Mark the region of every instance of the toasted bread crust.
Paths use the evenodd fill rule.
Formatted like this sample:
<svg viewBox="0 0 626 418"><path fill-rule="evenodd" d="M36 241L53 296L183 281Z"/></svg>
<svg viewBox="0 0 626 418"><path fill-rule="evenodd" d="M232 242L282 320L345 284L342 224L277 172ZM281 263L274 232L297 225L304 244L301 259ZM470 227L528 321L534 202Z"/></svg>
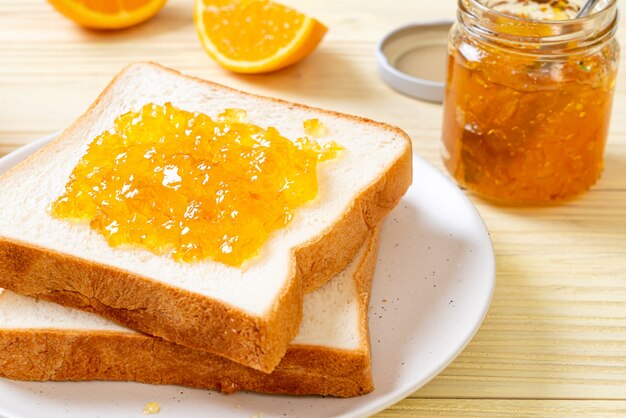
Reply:
<svg viewBox="0 0 626 418"><path fill-rule="evenodd" d="M412 178L410 138L398 128L365 119L255 95L239 92L240 94L269 100L291 107L318 111L368 124L375 124L406 139L407 143L406 151L375 181L354 198L352 205L336 223L317 237L295 249L289 262L292 280L288 280L267 316L262 318L249 315L222 302L184 290L139 275L0 236L0 286L25 295L44 299L96 313L130 327L184 346L217 354L265 372L271 372L286 352L288 344L295 336L301 320L303 294L319 287L348 265L371 231L397 203L409 187ZM70 132L78 126L103 98L118 78L128 71L128 66L111 83L83 116L64 132ZM156 64L140 64L157 66L162 70L228 90L233 89L184 75ZM32 164L37 154L20 164Z"/></svg>
<svg viewBox="0 0 626 418"><path fill-rule="evenodd" d="M0 240L0 272L2 287L26 295L95 313L138 330L149 329L152 335L175 341L184 341L186 346L202 350L206 347L218 347L216 351L226 357L268 372L272 370L285 353L285 348L296 334L302 314L302 298L301 289L293 280L290 287L284 288L275 305L268 317L257 317L205 296L178 288L118 269L49 250L11 241Z"/></svg>
<svg viewBox="0 0 626 418"><path fill-rule="evenodd" d="M359 350L344 350L308 345L291 345L284 357L272 373L268 374L246 367L213 354L180 346L148 335L108 331L95 331L30 329L0 330L0 376L21 380L44 381L72 381L95 380L134 381L156 384L170 384L218 390L227 393L243 390L278 394L307 395L311 394L347 397L362 395L373 390L367 314L369 295L376 262L379 233L375 232L369 239L366 250L353 275L359 297L361 343Z"/></svg>
<svg viewBox="0 0 626 418"><path fill-rule="evenodd" d="M17 380L40 381L81 381L90 380L133 381L155 384L169 384L217 390L228 393L244 390L266 393L298 395L316 394L343 397L359 396L373 390L367 353L303 346L291 346L282 360L272 373L267 374L203 351L189 349L157 338L139 334L49 330L9 330L0 332L0 376Z"/></svg>

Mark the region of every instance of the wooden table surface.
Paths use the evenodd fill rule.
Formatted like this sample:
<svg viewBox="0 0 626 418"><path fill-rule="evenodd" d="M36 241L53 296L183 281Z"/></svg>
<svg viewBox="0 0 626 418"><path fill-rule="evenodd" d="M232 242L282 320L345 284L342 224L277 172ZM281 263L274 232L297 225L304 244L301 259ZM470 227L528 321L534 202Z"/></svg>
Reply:
<svg viewBox="0 0 626 418"><path fill-rule="evenodd" d="M405 400L381 413L380 417L432 416L603 416L626 415L626 70L626 58L622 58L603 177L591 191L565 205L536 209L494 207L470 195L489 228L497 256L497 285L491 307L482 327L465 351L439 376ZM262 76L236 76L220 68L203 52L193 28L191 0L171 0L156 18L138 27L113 33L96 33L82 30L53 11L44 0L0 0L0 156L41 136L62 129L79 116L116 72L131 61L153 60L197 76L255 92L365 116L395 124L407 131L413 139L414 151L442 170L439 156L442 106L413 100L393 92L378 79L374 54L376 42L389 30L412 21L455 17L455 0L374 0L364 1L298 0L284 1L321 19L331 30L317 51L305 61L277 74ZM626 30L617 33L622 45L626 45Z"/></svg>

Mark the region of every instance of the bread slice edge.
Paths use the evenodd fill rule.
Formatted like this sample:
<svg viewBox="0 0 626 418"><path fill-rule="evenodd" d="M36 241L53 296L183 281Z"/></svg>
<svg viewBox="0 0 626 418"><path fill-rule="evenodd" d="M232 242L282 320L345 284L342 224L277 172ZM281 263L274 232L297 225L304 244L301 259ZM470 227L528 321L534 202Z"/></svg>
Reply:
<svg viewBox="0 0 626 418"><path fill-rule="evenodd" d="M131 381L155 384L172 384L198 388L213 389L228 393L243 390L276 394L352 397L373 391L368 318L368 301L378 253L379 228L368 236L363 253L352 275L357 293L359 317L359 348L351 350L303 344L292 344L276 368L268 374L249 368L216 355L184 347L144 334L103 330L17 329L0 329L0 375L11 379L37 381L73 381L96 380Z"/></svg>

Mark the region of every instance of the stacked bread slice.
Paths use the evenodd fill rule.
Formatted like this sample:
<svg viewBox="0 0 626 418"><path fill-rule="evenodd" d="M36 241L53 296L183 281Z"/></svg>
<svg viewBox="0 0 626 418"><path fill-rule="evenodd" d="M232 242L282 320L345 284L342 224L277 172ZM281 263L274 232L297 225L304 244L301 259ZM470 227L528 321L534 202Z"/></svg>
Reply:
<svg viewBox="0 0 626 418"><path fill-rule="evenodd" d="M171 384L220 390L227 393L239 390L249 390L267 393L302 394L318 394L344 397L365 394L373 389L371 373L367 310L369 291L375 265L378 239L377 232L373 232L350 265L319 289L305 296L302 323L299 332L289 346L285 355L277 367L270 373L261 372L210 353L185 347L123 327L93 314L5 291L0 296L0 371L0 375L14 379L39 381L124 380L158 384Z"/></svg>
<svg viewBox="0 0 626 418"><path fill-rule="evenodd" d="M411 150L409 138L399 129L376 122L244 93L183 75L155 64L134 64L120 73L84 115L51 143L0 178L0 286L5 289L0 298L0 374L9 378L32 380L131 380L219 389L223 391L248 390L272 393L354 396L372 390L367 319L367 301L376 258L377 229L384 216L397 204L411 182ZM210 260L191 263L178 262L140 248L113 248L87 225L51 217L47 207L62 192L70 173L96 135L111 128L115 117L148 103L167 104L213 116L227 108L246 109L250 122L260 126L272 126L291 139L302 135L302 121L317 118L327 127L330 138L345 148L340 158L325 163L318 173L319 191L316 200L298 209L291 223L271 235L258 256L239 269Z"/></svg>

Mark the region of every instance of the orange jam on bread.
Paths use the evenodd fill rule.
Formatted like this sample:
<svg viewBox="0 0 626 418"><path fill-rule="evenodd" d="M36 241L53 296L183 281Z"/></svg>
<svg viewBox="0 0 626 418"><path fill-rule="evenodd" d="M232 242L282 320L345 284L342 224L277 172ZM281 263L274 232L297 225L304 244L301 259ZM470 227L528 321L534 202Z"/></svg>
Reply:
<svg viewBox="0 0 626 418"><path fill-rule="evenodd" d="M306 134L312 137L317 138L326 135L326 126L321 122L317 119L309 119L304 122L303 125Z"/></svg>
<svg viewBox="0 0 626 418"><path fill-rule="evenodd" d="M91 142L86 152L72 172L64 193L51 204L51 212L56 217L86 220L114 246L127 244L140 245L157 254L170 254L178 261L195 261L209 258L236 267L257 253L271 232L286 225L293 219L295 210L316 197L318 189L317 176L317 163L335 157L341 147L332 141L321 147L315 140L304 137L292 141L284 137L273 127L263 128L246 122L246 112L239 109L227 109L215 120L204 114L179 109L169 104L147 104L140 111L127 113L115 119L114 130L102 133Z"/></svg>

